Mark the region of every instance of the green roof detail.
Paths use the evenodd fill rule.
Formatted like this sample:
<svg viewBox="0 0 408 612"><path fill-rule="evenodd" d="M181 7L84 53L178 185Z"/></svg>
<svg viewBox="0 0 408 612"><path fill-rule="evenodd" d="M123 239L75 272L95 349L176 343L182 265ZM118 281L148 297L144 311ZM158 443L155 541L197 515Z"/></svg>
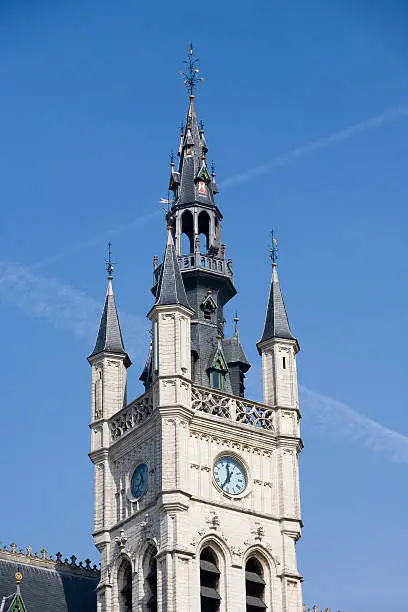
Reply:
<svg viewBox="0 0 408 612"><path fill-rule="evenodd" d="M8 610L8 612L27 612L27 610L25 606L21 595L19 591L18 591L14 597L14 598Z"/></svg>

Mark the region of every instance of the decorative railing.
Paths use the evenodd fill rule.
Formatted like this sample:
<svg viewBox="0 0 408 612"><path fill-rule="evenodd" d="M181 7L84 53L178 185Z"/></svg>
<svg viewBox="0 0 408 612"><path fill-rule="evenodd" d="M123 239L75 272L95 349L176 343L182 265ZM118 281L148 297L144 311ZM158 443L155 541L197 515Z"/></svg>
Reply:
<svg viewBox="0 0 408 612"><path fill-rule="evenodd" d="M114 415L110 420L110 431L112 440L118 439L128 431L132 429L144 421L152 414L153 410L152 393L149 391L143 395Z"/></svg>
<svg viewBox="0 0 408 612"><path fill-rule="evenodd" d="M259 403L247 400L245 398L239 399L224 393L215 392L208 388L192 386L192 408L199 411L215 416L224 418L232 421L249 425L265 429L271 431L275 431L275 411L274 409Z"/></svg>
<svg viewBox="0 0 408 612"><path fill-rule="evenodd" d="M178 258L179 266L181 271L190 269L199 268L221 274L226 274L232 279L233 277L232 260L203 254L198 252L177 257ZM154 269L153 281L155 286L160 278L162 263Z"/></svg>

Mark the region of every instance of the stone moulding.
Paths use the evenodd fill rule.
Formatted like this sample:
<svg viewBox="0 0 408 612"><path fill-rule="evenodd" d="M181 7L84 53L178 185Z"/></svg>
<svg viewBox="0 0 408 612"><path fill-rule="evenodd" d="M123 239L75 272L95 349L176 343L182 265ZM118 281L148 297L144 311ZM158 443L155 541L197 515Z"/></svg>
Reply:
<svg viewBox="0 0 408 612"><path fill-rule="evenodd" d="M111 436L112 440L116 440L122 436L128 431L139 425L149 417L153 411L153 406L152 393L149 391L143 395L117 413L111 418L109 423Z"/></svg>
<svg viewBox="0 0 408 612"><path fill-rule="evenodd" d="M214 392L210 389L203 387L192 386L192 409L203 412L213 416L225 418L234 422L241 423L265 429L272 432L275 431L275 409L259 403L242 398L236 398L233 396L219 392Z"/></svg>

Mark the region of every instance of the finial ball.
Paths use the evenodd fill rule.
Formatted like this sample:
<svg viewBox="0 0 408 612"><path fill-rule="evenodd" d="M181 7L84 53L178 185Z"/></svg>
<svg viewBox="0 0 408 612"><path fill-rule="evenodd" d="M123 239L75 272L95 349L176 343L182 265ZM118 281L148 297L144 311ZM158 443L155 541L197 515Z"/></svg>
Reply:
<svg viewBox="0 0 408 612"><path fill-rule="evenodd" d="M23 578L22 573L18 571L18 572L15 573L15 578L17 586L18 585L20 584Z"/></svg>

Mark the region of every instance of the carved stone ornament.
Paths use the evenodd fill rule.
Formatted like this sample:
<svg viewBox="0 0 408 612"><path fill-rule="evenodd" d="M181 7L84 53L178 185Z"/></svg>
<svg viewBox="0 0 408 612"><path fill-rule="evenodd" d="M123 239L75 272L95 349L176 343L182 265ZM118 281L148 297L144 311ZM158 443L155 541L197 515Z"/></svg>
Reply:
<svg viewBox="0 0 408 612"><path fill-rule="evenodd" d="M217 530L217 529L220 525L220 521L219 517L216 513L215 511L211 511L210 514L211 515L209 519L206 520L207 524L209 524L210 528L210 529Z"/></svg>
<svg viewBox="0 0 408 612"><path fill-rule="evenodd" d="M256 541L262 541L262 539L265 535L265 530L263 526L258 522L255 522L255 527L251 531L252 535L253 534Z"/></svg>
<svg viewBox="0 0 408 612"><path fill-rule="evenodd" d="M128 538L127 537L125 534L125 532L122 528L122 530L120 530L120 534L119 536L115 538L115 542L116 542L120 550L122 551L125 549Z"/></svg>

